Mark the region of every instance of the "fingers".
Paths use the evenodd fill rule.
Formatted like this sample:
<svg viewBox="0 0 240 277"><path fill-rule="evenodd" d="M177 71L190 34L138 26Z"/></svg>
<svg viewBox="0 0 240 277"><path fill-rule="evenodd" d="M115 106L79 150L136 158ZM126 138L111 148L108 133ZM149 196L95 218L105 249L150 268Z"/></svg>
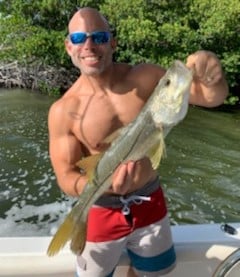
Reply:
<svg viewBox="0 0 240 277"><path fill-rule="evenodd" d="M112 191L118 194L119 194L123 195L127 193L131 187L135 173L135 162L133 161L129 161L129 162L122 164L121 164L115 172L112 179Z"/></svg>
<svg viewBox="0 0 240 277"><path fill-rule="evenodd" d="M219 81L222 77L223 74L221 64L219 60L215 54L209 51L197 51L197 52L191 55L187 58L187 61L186 66L193 70L194 72L194 78L198 80L202 83L207 86L212 86L219 82Z"/></svg>

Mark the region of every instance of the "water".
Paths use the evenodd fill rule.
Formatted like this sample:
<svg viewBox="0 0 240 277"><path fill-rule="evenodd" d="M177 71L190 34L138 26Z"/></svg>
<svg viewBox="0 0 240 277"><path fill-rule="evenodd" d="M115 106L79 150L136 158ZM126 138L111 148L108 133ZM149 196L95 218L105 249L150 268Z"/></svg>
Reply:
<svg viewBox="0 0 240 277"><path fill-rule="evenodd" d="M239 201L240 197L240 110L234 113L201 109L195 107L190 109L186 119L170 133L166 140L167 148L167 157L163 161L159 169L168 204L172 224L223 222L229 221L233 222L240 221L239 213L240 209ZM74 200L60 192L56 184L56 180L51 167L48 154L48 141L47 118L48 109L54 100L45 96L21 90L0 90L0 202L0 236L16 236L49 235L54 233L59 223L68 212Z"/></svg>
<svg viewBox="0 0 240 277"><path fill-rule="evenodd" d="M71 204L71 200L66 197L61 193L56 184L56 180L51 167L48 152L48 140L47 117L49 107L54 100L42 95L20 90L0 90L0 165L0 222L1 226L0 231L0 236L28 235L37 234L51 234L62 214L66 214Z"/></svg>
<svg viewBox="0 0 240 277"><path fill-rule="evenodd" d="M168 200L172 223L206 223L227 221L240 222L240 172L239 168L240 162L240 110L233 112L227 112L196 108L191 108L185 120L171 132L167 140L167 149L168 155L160 167L161 176Z"/></svg>

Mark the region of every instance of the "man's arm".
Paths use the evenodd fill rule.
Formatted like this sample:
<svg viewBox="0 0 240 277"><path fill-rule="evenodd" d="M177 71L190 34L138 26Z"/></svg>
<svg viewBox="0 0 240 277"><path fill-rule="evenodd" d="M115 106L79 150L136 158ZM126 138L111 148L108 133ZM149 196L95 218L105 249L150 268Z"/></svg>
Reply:
<svg viewBox="0 0 240 277"><path fill-rule="evenodd" d="M228 86L219 60L215 54L211 52L207 51L198 51L188 57L186 65L194 71L194 78L191 89L190 100L190 104L192 104L207 107L214 107L222 104L226 97L228 93Z"/></svg>
<svg viewBox="0 0 240 277"><path fill-rule="evenodd" d="M69 195L74 196L78 196L83 190L84 186L87 182L86 176L80 174L79 168L76 167L76 163L83 155L80 142L77 139L71 132L71 122L63 108L61 103L59 101L53 104L49 112L48 120L49 134L49 150L51 162L56 176L58 184L63 192Z"/></svg>

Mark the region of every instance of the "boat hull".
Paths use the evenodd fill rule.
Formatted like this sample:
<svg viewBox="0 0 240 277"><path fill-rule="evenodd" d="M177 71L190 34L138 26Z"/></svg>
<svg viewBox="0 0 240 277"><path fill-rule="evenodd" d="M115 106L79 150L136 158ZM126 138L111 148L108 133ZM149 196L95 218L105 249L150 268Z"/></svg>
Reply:
<svg viewBox="0 0 240 277"><path fill-rule="evenodd" d="M222 231L220 224L202 224L190 225L172 226L172 231L177 257L177 264L174 270L165 276L174 277L210 277L216 269L220 263L234 251L240 247L240 223L230 224L238 231L236 235L231 235ZM36 277L73 277L75 270L75 256L70 252L68 244L57 256L49 258L46 254L46 250L52 237L0 237L0 277L23 277ZM127 256L124 252L113 277L124 277L129 267L129 261ZM237 270L231 272L230 277L239 277L240 264Z"/></svg>

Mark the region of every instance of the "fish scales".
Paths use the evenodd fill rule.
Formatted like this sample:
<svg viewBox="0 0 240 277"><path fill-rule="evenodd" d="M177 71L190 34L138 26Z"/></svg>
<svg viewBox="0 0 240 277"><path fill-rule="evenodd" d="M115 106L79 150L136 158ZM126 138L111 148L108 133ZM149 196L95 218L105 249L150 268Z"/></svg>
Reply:
<svg viewBox="0 0 240 277"><path fill-rule="evenodd" d="M137 120L131 130L125 134L125 132L121 135L117 139L109 150L104 155L101 160L101 162L97 165L96 170L98 178L98 183L103 181L102 177L104 176L111 175L119 165L122 162L129 160L137 160L145 156L145 150L143 146L146 140L149 135L149 129L152 133L156 128L156 127L149 112L145 114L143 120ZM141 148L141 151L138 149Z"/></svg>

